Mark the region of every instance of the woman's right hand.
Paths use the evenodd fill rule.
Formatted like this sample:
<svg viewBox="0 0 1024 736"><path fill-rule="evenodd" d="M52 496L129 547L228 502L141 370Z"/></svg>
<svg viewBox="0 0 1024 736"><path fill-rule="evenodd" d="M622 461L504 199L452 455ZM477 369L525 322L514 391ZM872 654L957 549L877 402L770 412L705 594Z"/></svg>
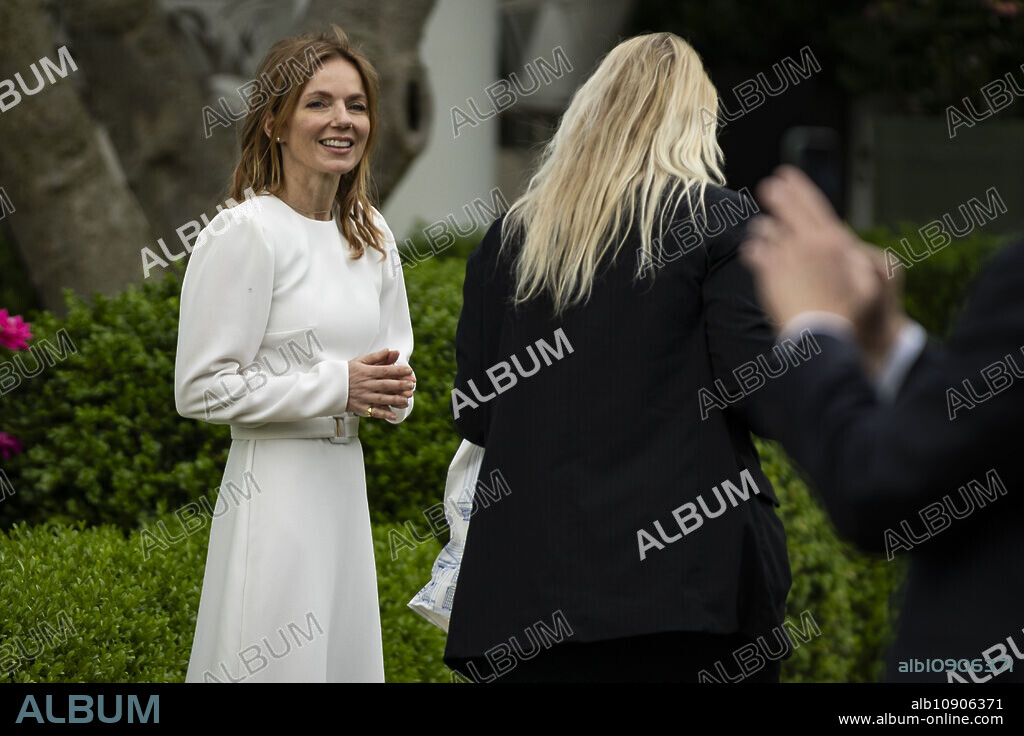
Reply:
<svg viewBox="0 0 1024 736"><path fill-rule="evenodd" d="M349 361L349 397L346 411L366 418L368 408L372 407L373 411L372 418L397 419L396 415L389 407L407 407L415 386L415 378L410 366L393 365L398 359L399 351L384 349Z"/></svg>

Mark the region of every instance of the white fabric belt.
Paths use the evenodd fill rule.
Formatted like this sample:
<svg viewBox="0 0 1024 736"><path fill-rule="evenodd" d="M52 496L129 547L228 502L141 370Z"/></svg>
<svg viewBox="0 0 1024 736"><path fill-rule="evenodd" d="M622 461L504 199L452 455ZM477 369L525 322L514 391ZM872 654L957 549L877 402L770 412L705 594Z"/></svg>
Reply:
<svg viewBox="0 0 1024 736"><path fill-rule="evenodd" d="M358 436L359 417L350 413L338 416L320 417L292 422L272 422L257 426L231 425L231 439L308 439L325 438L336 444L348 444Z"/></svg>

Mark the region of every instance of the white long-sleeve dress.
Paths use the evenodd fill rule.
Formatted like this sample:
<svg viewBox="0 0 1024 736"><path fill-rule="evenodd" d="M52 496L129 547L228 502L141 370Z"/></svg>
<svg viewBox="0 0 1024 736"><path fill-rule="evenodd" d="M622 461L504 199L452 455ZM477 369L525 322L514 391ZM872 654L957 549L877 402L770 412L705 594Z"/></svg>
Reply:
<svg viewBox="0 0 1024 736"><path fill-rule="evenodd" d="M183 281L175 372L175 401L180 415L215 423L252 426L345 414L348 398L348 360L386 347L400 352L399 364L408 365L413 339L404 280L394 238L378 211L373 214L387 237L388 258L369 248L355 261L335 222L305 218L275 196L263 194L218 214L197 238ZM325 439L233 439L213 515L202 591L186 682L384 682L383 651L362 449L358 439L344 445ZM406 408L394 408L400 423L412 409L412 400Z"/></svg>

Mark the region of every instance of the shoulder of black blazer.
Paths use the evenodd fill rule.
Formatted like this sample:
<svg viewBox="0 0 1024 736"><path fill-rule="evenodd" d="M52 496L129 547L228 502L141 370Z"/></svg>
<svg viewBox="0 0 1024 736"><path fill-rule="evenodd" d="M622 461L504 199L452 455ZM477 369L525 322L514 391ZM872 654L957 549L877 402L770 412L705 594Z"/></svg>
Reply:
<svg viewBox="0 0 1024 736"><path fill-rule="evenodd" d="M885 530L897 528L901 520L916 517L921 509L968 483L985 481L993 471L1002 478L1021 476L1016 466L1019 418L1024 412L1024 378L1018 378L999 393L967 406L957 402L956 393L968 394L964 381L983 386L982 370L1015 355L1017 367L1024 365L1024 240L1003 249L985 269L973 287L965 309L945 346L930 343L908 374L894 404L881 404L862 370L857 348L848 342L823 335L814 335L821 352L773 381L769 391L776 410L784 415L779 437L789 454L807 473L840 532L866 550L883 551Z"/></svg>
<svg viewBox="0 0 1024 736"><path fill-rule="evenodd" d="M730 226L721 236L711 240L706 251L715 246L731 251L741 242L752 216L758 212L757 203L746 190L740 191L709 183L705 188L703 205L705 209L725 207ZM521 242L515 233L511 233L506 247L501 247L502 234L507 213L503 213L491 223L477 247L471 252L469 259L481 265L486 264L489 272L494 272L500 260L507 266L513 261ZM691 218L690 210L686 197L680 197L672 211L667 213L673 216L666 223L666 230L671 229L671 224L681 219ZM663 206L668 197L667 193L662 198Z"/></svg>
<svg viewBox="0 0 1024 736"><path fill-rule="evenodd" d="M751 216L757 212L756 201L740 192L710 184L704 190L703 212L716 210L718 218L729 225L702 244L703 248L691 254L703 259L705 313L712 373L729 395L743 395L741 399L730 404L726 411L733 420L763 437L775 438L775 419L757 393L748 396L739 389L735 369L772 355L774 339L771 327L755 295L751 276L737 255ZM501 246L505 219L504 214L491 224L480 243L468 258L463 289L463 307L456 334L457 372L454 389L467 392L470 379L478 384L486 368L501 357L497 354L504 303L511 291L514 262L520 243L515 233L510 234L506 248ZM453 416L461 436L477 444L485 444L491 407L485 404L461 411L456 418L453 402ZM674 223L692 218L686 197L680 199L665 230L670 232Z"/></svg>

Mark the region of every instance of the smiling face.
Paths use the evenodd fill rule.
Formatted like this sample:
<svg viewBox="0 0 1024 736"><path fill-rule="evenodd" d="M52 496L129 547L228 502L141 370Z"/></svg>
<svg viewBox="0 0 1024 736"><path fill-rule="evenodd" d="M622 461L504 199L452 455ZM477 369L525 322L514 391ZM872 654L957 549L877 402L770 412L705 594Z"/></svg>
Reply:
<svg viewBox="0 0 1024 736"><path fill-rule="evenodd" d="M361 76L353 64L341 57L333 57L324 61L321 67L305 85L289 121L280 133L285 180L314 177L319 174L335 177L352 171L363 157L370 131L370 119L367 95ZM267 132L269 136L271 123L267 122Z"/></svg>

